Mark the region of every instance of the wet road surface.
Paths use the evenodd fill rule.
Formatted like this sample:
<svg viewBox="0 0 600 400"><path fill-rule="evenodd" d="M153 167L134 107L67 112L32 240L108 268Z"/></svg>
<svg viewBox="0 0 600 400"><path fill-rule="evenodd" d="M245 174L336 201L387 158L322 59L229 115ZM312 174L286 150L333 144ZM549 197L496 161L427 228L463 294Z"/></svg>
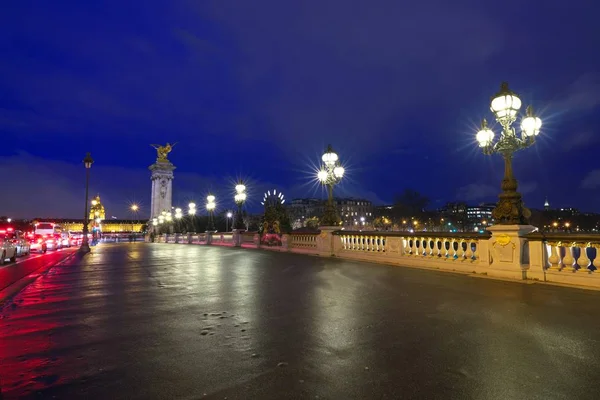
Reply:
<svg viewBox="0 0 600 400"><path fill-rule="evenodd" d="M51 251L44 254L33 253L29 255L17 258L16 263L10 263L7 261L5 265L0 265L0 291L1 291L29 274L45 267L53 264L63 259L74 252L76 248L65 248L55 251Z"/></svg>
<svg viewBox="0 0 600 400"><path fill-rule="evenodd" d="M600 292L534 284L513 283L446 273L284 253L206 246L132 243L99 246L82 261L56 267L30 285L0 311L0 383L4 398L167 399L407 399L597 399L600 386Z"/></svg>

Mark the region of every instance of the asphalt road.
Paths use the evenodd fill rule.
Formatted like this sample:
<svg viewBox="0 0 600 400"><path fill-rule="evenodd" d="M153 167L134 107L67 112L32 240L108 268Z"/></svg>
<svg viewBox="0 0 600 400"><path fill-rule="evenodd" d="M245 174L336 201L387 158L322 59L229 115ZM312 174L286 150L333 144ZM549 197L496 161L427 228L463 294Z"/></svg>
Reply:
<svg viewBox="0 0 600 400"><path fill-rule="evenodd" d="M33 253L29 255L17 258L16 262L12 263L7 260L5 265L0 265L0 292L19 280L31 273L35 272L48 266L57 263L73 252L76 248L65 248L55 251L49 251L44 254ZM3 299L0 296L0 301Z"/></svg>
<svg viewBox="0 0 600 400"><path fill-rule="evenodd" d="M455 274L266 251L187 245L128 243L100 245L82 261L55 267L28 287L0 311L0 382L4 398L174 399L597 399L600 388L600 292L544 285L507 282Z"/></svg>

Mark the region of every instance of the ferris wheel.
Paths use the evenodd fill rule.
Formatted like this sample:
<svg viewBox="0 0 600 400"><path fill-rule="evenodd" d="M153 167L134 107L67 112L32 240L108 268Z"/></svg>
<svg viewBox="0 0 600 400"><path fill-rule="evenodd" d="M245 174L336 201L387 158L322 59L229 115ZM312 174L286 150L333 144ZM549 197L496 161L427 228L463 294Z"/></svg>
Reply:
<svg viewBox="0 0 600 400"><path fill-rule="evenodd" d="M263 200L260 205L264 205L267 206L269 205L273 206L279 204L281 205L285 203L285 199L283 193L281 192L278 193L276 189L275 188L272 192L268 190L265 194L264 192Z"/></svg>

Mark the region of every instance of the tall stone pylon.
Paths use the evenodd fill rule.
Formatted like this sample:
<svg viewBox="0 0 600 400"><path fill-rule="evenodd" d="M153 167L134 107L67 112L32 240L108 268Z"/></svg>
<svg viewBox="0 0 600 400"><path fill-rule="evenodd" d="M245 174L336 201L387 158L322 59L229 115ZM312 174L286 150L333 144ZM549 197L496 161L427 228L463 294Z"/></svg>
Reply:
<svg viewBox="0 0 600 400"><path fill-rule="evenodd" d="M167 158L167 156L175 145L167 143L165 146L155 145L150 145L157 150L157 158L155 163L150 166L152 186L151 201L151 213L150 220L159 216L162 211L170 212L172 205L172 182L174 178L173 172L176 168Z"/></svg>

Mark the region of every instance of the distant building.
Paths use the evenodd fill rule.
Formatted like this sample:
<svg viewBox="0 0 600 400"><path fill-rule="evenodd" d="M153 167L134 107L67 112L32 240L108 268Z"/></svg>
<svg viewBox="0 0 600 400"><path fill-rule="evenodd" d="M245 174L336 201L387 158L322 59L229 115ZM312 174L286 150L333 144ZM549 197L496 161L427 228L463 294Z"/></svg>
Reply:
<svg viewBox="0 0 600 400"><path fill-rule="evenodd" d="M349 226L360 225L364 222L366 224L370 223L373 219L373 209L372 202L368 200L355 198L334 198L338 212L342 220L344 226ZM312 218L321 218L323 214L326 200L311 198L305 198L303 199L293 199L287 207L289 216L293 227L297 228L306 226L306 221Z"/></svg>

